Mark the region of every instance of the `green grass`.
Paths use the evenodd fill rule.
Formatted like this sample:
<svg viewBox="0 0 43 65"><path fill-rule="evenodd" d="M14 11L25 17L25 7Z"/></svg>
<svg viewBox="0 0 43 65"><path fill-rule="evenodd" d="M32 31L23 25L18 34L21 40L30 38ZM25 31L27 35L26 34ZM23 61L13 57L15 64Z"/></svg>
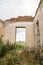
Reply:
<svg viewBox="0 0 43 65"><path fill-rule="evenodd" d="M25 47L24 43L16 43L16 50L18 51L26 49L25 48Z"/></svg>
<svg viewBox="0 0 43 65"><path fill-rule="evenodd" d="M23 53L19 53L14 50L14 48L15 50L14 45L12 45L8 40L5 46L4 41L3 43L2 38L0 38L0 65L43 65L40 61L41 61L41 59L39 57L39 52L38 55L35 51L33 52L29 52L23 51L22 50L26 49L25 48L25 44L23 43L16 43L16 49L17 51L22 51L22 52ZM43 50L42 51L43 53ZM43 60L42 60L42 61L43 61Z"/></svg>

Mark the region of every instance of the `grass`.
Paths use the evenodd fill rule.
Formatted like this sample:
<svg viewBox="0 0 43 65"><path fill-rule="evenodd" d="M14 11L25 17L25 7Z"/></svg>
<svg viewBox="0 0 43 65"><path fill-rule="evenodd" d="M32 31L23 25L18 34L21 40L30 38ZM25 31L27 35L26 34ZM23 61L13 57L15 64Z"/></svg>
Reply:
<svg viewBox="0 0 43 65"><path fill-rule="evenodd" d="M37 54L35 51L34 52L31 51L31 52L26 52L26 51L24 51L25 48L25 45L23 43L16 43L16 49L17 51L22 51L22 53L19 53L15 51L14 45L11 44L9 41L7 41L6 46L2 40L2 38L0 38L0 65L43 65L39 60L39 59L41 60L40 58L38 59L39 53ZM23 50L23 51L22 51ZM42 51L43 52L43 51ZM42 61L43 61L43 60Z"/></svg>
<svg viewBox="0 0 43 65"><path fill-rule="evenodd" d="M0 65L40 65L38 61L38 60L35 59L36 52L35 54L35 52L28 52L30 53L22 52L22 53L18 55L18 53L17 53L13 50L11 50L8 52L7 53L4 57L0 58Z"/></svg>
<svg viewBox="0 0 43 65"><path fill-rule="evenodd" d="M21 51L25 49L25 45L24 44L26 43L16 43L16 49L17 51Z"/></svg>

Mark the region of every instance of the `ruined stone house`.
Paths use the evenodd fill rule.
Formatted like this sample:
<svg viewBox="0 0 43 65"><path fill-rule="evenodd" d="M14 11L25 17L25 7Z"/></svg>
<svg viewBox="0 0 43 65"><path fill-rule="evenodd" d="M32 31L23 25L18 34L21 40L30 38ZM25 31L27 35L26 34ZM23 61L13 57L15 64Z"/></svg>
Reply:
<svg viewBox="0 0 43 65"><path fill-rule="evenodd" d="M35 17L27 16L20 16L17 18L12 18L4 21L0 20L0 36L3 35L3 41L6 41L8 38L13 44L15 42L16 44L16 28L19 27L24 28L25 26L26 30L26 35L25 33L26 38L25 42L27 49L28 47L31 48L35 48L33 47L38 46L36 45L40 43L42 46L43 42L43 0L41 0L41 1L35 15Z"/></svg>
<svg viewBox="0 0 43 65"><path fill-rule="evenodd" d="M43 0L41 0L39 4L39 6L36 12L35 17L33 23L34 21L34 27L35 29L34 28L35 32L35 46L38 47L36 46L40 44L42 47L43 43Z"/></svg>

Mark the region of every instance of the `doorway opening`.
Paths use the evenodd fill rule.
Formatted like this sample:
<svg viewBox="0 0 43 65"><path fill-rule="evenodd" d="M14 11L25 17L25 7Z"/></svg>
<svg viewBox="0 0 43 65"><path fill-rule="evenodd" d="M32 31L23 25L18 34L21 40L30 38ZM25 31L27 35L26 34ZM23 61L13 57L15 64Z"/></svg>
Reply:
<svg viewBox="0 0 43 65"><path fill-rule="evenodd" d="M25 43L26 35L25 37L26 33L26 28L24 27L17 27L16 30L16 49L17 51L21 51L25 50Z"/></svg>

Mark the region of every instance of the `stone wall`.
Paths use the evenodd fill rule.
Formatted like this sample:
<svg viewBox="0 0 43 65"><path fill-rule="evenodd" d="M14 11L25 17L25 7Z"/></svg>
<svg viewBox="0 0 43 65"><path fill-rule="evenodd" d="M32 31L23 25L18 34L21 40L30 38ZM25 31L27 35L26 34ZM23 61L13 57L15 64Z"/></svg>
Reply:
<svg viewBox="0 0 43 65"><path fill-rule="evenodd" d="M3 25L0 20L0 36L4 35L3 34L3 29L4 31Z"/></svg>
<svg viewBox="0 0 43 65"><path fill-rule="evenodd" d="M37 38L40 39L40 44L42 47L43 41L43 0L42 0L39 7L36 15L34 19L34 23L35 27L34 25L35 29L35 44L36 42L35 46L36 45L38 40L37 39ZM39 26L39 32L40 36L39 37L41 38L36 37L38 36L37 34L38 32L37 33L37 28L36 24L38 20Z"/></svg>
<svg viewBox="0 0 43 65"><path fill-rule="evenodd" d="M33 22L13 22L15 23L8 22L11 24L7 24L4 28L4 34L3 39L5 42L8 38L12 43L16 42L16 27L25 27L26 29L26 35L25 33L26 37L26 40L25 41L26 47L33 48L34 46L34 26Z"/></svg>

